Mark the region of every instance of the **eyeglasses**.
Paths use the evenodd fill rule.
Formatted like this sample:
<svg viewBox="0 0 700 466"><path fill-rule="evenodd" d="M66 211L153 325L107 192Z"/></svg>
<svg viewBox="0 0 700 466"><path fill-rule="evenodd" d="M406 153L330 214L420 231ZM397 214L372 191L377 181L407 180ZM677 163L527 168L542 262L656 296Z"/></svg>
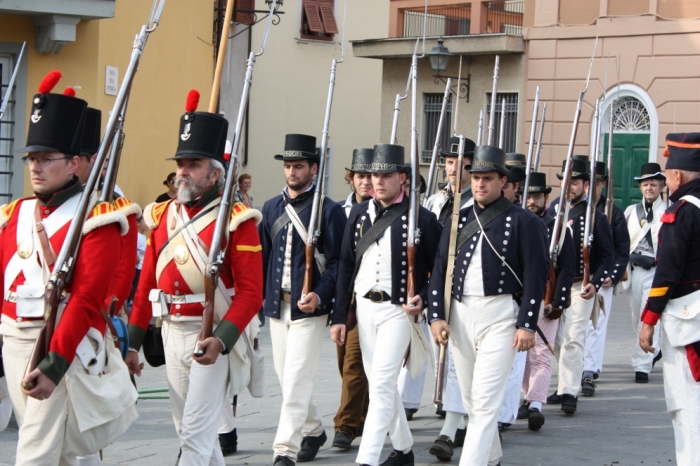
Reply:
<svg viewBox="0 0 700 466"><path fill-rule="evenodd" d="M41 166L47 166L54 161L59 160L65 160L70 157L48 158L49 157L42 158L38 158L30 156L26 156L21 159L25 165L29 165L35 163Z"/></svg>

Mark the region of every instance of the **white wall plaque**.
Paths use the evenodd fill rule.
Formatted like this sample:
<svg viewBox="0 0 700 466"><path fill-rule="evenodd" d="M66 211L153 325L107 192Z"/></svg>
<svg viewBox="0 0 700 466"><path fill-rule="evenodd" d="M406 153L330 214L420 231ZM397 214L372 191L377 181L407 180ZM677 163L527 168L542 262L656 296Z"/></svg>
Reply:
<svg viewBox="0 0 700 466"><path fill-rule="evenodd" d="M107 65L106 67L105 84L105 95L112 95L116 96L118 88L118 69L119 68Z"/></svg>

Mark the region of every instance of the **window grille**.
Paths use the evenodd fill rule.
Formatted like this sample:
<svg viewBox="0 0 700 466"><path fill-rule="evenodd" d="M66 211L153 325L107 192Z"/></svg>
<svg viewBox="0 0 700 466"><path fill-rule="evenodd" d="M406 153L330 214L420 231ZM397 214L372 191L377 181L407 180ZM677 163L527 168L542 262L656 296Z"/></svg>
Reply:
<svg viewBox="0 0 700 466"><path fill-rule="evenodd" d="M498 145L500 132L501 119L502 99L506 98L505 132L504 133L504 145L503 149L508 153L516 152L518 128L518 93L497 93L496 98L496 104L493 145ZM487 144L489 117L491 109L491 93L486 93L486 109L483 126L484 126L483 143Z"/></svg>
<svg viewBox="0 0 700 466"><path fill-rule="evenodd" d="M421 155L421 163L430 165L441 112L444 97L444 93L436 94L429 94L424 94L423 119L423 141ZM450 94L447 104L444 122L440 137L440 146L444 151L447 147L452 131L452 124L451 120L452 112L452 94ZM441 156L440 163L444 162Z"/></svg>

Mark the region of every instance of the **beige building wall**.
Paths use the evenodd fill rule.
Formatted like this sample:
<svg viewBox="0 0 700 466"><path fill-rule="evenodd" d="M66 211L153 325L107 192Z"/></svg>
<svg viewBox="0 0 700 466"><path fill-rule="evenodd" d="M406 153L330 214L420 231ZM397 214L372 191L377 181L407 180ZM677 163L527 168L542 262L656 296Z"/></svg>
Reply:
<svg viewBox="0 0 700 466"><path fill-rule="evenodd" d="M187 92L194 87L202 93L200 108L206 110L211 90L214 60L212 40L212 26L214 22L214 5L212 1L192 0L167 0L160 25L149 37L133 85L125 125L126 139L117 183L132 200L144 206L166 189L161 183L167 174L174 169L174 163L163 160L176 152L179 117L183 114ZM115 18L80 22L77 26L75 42L67 43L59 54L39 54L34 49L35 29L30 17L0 14L0 42L27 42L28 80L27 84L26 111L30 113L32 97L46 73L54 69L60 70L63 77L54 91L61 93L66 86L82 86L75 94L103 112L103 130L116 97L104 94L106 65L118 67L120 84L130 59L134 37L148 18L152 2L145 0L121 0L116 2ZM25 169L24 194L31 194L31 189ZM15 148L25 145L23 137L15 141Z"/></svg>
<svg viewBox="0 0 700 466"><path fill-rule="evenodd" d="M336 1L336 18L340 32L331 43L299 39L302 9L300 0L285 0L280 24L272 26L264 55L259 57L254 69L249 111L249 163L239 171L252 175L252 194L256 207L261 207L266 200L280 193L285 184L282 163L272 157L284 150L285 133L302 133L316 136L319 146L324 120L332 58L340 58L344 1ZM349 41L386 35L389 9L389 0L354 0L347 2L347 25L345 62L338 65L329 134L330 161L328 165L329 183L326 190L327 195L336 200L344 199L350 191L344 180L345 167L349 166L353 148L370 147L378 142L380 134L382 67L381 61L354 58ZM264 29L264 22L253 27L252 50L259 50ZM228 116L231 125L235 124L236 116ZM264 8L263 2L259 1L258 8Z"/></svg>
<svg viewBox="0 0 700 466"><path fill-rule="evenodd" d="M573 2L566 0L526 0L526 11L532 9L535 13L530 27L524 28L524 37L527 43L525 82L527 105L520 117L524 125L529 128L536 86L541 86L541 99L550 103L543 137L542 164L551 185L556 183L555 172L559 171L567 152L578 94L583 88L595 37L599 38L589 89L586 93L574 153L588 153L591 140L591 124L595 100L604 96L603 86L607 56L610 56L610 75L607 91L616 88L618 56L621 64L621 84L626 93L642 101L649 112L651 125L649 161L657 161L664 167L665 135L670 132L697 131L700 123L700 112L697 103L700 98L700 23L697 19L699 1L675 2L660 0ZM563 27L552 22L552 18L572 18L579 14L581 3L597 5L600 13L592 25ZM664 20L660 12L670 16L687 15L688 19ZM606 101L603 111L606 122L610 104ZM611 16L610 11L620 11L626 16ZM649 12L655 4L658 11Z"/></svg>

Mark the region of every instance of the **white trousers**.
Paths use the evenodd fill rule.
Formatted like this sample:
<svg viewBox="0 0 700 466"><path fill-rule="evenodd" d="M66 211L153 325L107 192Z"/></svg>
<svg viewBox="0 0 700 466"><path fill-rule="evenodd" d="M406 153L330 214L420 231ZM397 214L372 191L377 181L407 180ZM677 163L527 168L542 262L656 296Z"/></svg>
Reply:
<svg viewBox="0 0 700 466"><path fill-rule="evenodd" d="M590 371L596 373L601 373L602 371L607 330L608 323L612 306L614 287L606 288L601 287L598 293L603 296L604 300L605 312L600 312L598 319L597 326L594 328L592 321L589 321L585 343L583 371Z"/></svg>
<svg viewBox="0 0 700 466"><path fill-rule="evenodd" d="M527 361L528 352L524 351L516 354L508 379L506 391L503 404L500 411L498 422L506 424L514 424L516 420L521 398L523 380Z"/></svg>
<svg viewBox="0 0 700 466"><path fill-rule="evenodd" d="M411 377L407 367L402 367L399 376L397 384L401 396L402 404L405 409L420 409L422 396L424 388L426 375L431 355L427 353L426 358L426 362L420 374L415 379ZM429 325L424 320L421 324L421 329L426 337L427 341L433 341Z"/></svg>
<svg viewBox="0 0 700 466"><path fill-rule="evenodd" d="M235 417L233 413L233 407L227 394L224 399L223 404L222 414L217 432L220 434L224 434L229 433L236 429Z"/></svg>
<svg viewBox="0 0 700 466"><path fill-rule="evenodd" d="M685 347L677 348L670 345L663 334L661 340L663 355L663 368L664 390L668 412L671 418L674 431L677 466L700 466L700 455L697 450L700 443L700 382L695 382L688 364Z"/></svg>
<svg viewBox="0 0 700 466"><path fill-rule="evenodd" d="M467 411L469 419L466 437L460 461L460 466L492 466L498 463L503 453L498 435L497 422L500 409L504 399L508 376L516 353L513 343L516 330L515 326L517 310L517 306L510 295L499 295L492 297L462 297L461 304L453 299L451 321L451 341L463 403Z"/></svg>
<svg viewBox="0 0 700 466"><path fill-rule="evenodd" d="M201 466L212 465L221 466L225 464L218 441L217 432L229 377L228 358L220 354L214 364L202 365L193 360L192 355L201 326L201 321L185 322L171 322L166 319L163 323L163 335L170 402L176 431L179 437L182 454L179 462L180 466L196 465Z"/></svg>
<svg viewBox="0 0 700 466"><path fill-rule="evenodd" d="M654 343L655 353L645 353L641 348L638 342L638 338L642 325L641 314L646 304L647 298L652 285L655 269L646 270L640 267L635 267L630 273L630 280L629 301L631 310L632 326L634 332L633 349L631 359L632 367L635 372L651 373L652 369L653 360L658 354L661 349L660 338L661 338L660 325L655 326Z"/></svg>
<svg viewBox="0 0 700 466"><path fill-rule="evenodd" d="M358 454L355 462L361 464L378 465L385 438L388 431L394 449L404 451L412 447L413 442L397 385L397 381L410 341L411 323L408 316L400 305L394 305L389 302L375 303L357 295L357 315L359 338L364 368L368 379L370 402Z"/></svg>
<svg viewBox="0 0 700 466"><path fill-rule="evenodd" d="M6 378L2 377L0 380L0 432L4 431L9 423L10 418L12 413L12 405L8 390Z"/></svg>
<svg viewBox="0 0 700 466"><path fill-rule="evenodd" d="M581 379L584 363L584 351L586 335L595 297L587 300L583 299L580 294L581 286L581 280L573 283L571 290L571 306L565 310L561 317L557 333L557 341L560 346L557 348L559 362L558 387L557 393L560 395L567 394L577 397L581 386Z"/></svg>
<svg viewBox="0 0 700 466"><path fill-rule="evenodd" d="M461 394L452 352L452 345L448 344L445 360L445 375L443 391L443 410L447 412L453 412L464 415L466 414L466 410L463 405ZM435 359L435 367L437 370L440 349L439 345L435 344L431 334L429 341L433 342Z"/></svg>
<svg viewBox="0 0 700 466"><path fill-rule="evenodd" d="M286 456L295 462L303 436L317 437L323 433L322 421L312 400L312 394L315 382L324 334L328 316L309 317L292 321L289 303L282 303L280 319L269 318L272 344L274 365L282 390L282 404L277 432L273 444L274 456Z"/></svg>

